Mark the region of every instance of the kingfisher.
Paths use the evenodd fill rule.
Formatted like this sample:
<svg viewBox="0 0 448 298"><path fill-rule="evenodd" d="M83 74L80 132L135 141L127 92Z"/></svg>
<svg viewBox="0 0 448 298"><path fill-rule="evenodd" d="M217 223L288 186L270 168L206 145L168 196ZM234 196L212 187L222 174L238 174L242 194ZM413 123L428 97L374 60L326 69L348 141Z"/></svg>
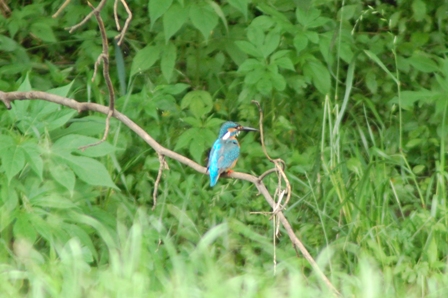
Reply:
<svg viewBox="0 0 448 298"><path fill-rule="evenodd" d="M258 130L250 127L244 127L234 122L229 121L222 124L219 132L218 139L214 143L210 153L207 168L210 175L210 186L213 187L217 182L220 175L224 172L230 173L232 168L234 167L238 159L240 151L240 146L236 138L241 131L256 131Z"/></svg>

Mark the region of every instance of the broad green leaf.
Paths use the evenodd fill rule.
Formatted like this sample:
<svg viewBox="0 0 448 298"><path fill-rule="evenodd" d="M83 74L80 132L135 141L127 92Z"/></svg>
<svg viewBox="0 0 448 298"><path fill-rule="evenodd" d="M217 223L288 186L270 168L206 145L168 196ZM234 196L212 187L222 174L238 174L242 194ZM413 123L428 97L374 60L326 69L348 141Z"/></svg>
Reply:
<svg viewBox="0 0 448 298"><path fill-rule="evenodd" d="M264 64L258 60L250 58L249 58L242 63L238 69L238 72L248 72L252 71L256 69L264 68Z"/></svg>
<svg viewBox="0 0 448 298"><path fill-rule="evenodd" d="M440 70L436 62L426 55L424 53L416 52L409 58L408 59L409 63L416 69L423 72L430 73Z"/></svg>
<svg viewBox="0 0 448 298"><path fill-rule="evenodd" d="M311 23L313 23L320 15L320 10L315 8L303 9L299 7L296 10L296 16L297 20L302 26L306 27L310 27Z"/></svg>
<svg viewBox="0 0 448 298"><path fill-rule="evenodd" d="M250 43L254 45L254 46L258 48L262 46L264 42L265 36L265 34L261 28L257 26L249 26L249 27L247 30L247 37Z"/></svg>
<svg viewBox="0 0 448 298"><path fill-rule="evenodd" d="M420 0L414 0L411 5L413 13L415 20L419 22L420 21L424 20L424 18L426 14L426 5L424 1Z"/></svg>
<svg viewBox="0 0 448 298"><path fill-rule="evenodd" d="M270 76L269 78L266 72L265 74L258 82L256 86L258 91L262 94L266 96L270 96L272 91L273 83Z"/></svg>
<svg viewBox="0 0 448 298"><path fill-rule="evenodd" d="M226 18L224 14L224 13L221 8L216 2L210 0L206 2L213 8L213 9L216 14L221 20L226 29L227 32L228 30L228 26Z"/></svg>
<svg viewBox="0 0 448 298"><path fill-rule="evenodd" d="M91 157L98 157L105 156L116 151L116 147L107 142L102 142L101 144L87 148L83 151L79 151L79 147L85 146L90 144L97 143L99 139L81 135L74 134L70 134L59 139L52 145L52 150L58 152L76 152L79 154Z"/></svg>
<svg viewBox="0 0 448 298"><path fill-rule="evenodd" d="M283 91L286 87L286 82L284 78L281 74L273 72L269 73L271 74L272 83L274 88L279 91Z"/></svg>
<svg viewBox="0 0 448 298"><path fill-rule="evenodd" d="M164 92L174 95L177 95L183 92L188 88L191 86L189 84L181 83L177 83L173 85L165 85L165 87L163 89Z"/></svg>
<svg viewBox="0 0 448 298"><path fill-rule="evenodd" d="M30 222L29 218L29 214L24 212L18 212L16 220L14 224L13 231L14 237L18 239L23 238L27 240L31 243L34 243L37 237L37 234L33 226L32 222Z"/></svg>
<svg viewBox="0 0 448 298"><path fill-rule="evenodd" d="M176 151L183 148L187 147L189 143L193 140L194 136L198 133L198 128L190 128L181 134L176 143L174 150Z"/></svg>
<svg viewBox="0 0 448 298"><path fill-rule="evenodd" d="M213 106L213 101L211 96L209 92L202 90L195 90L186 94L182 100L181 104L181 108L184 109L188 107L193 115L197 118L200 118L206 114L210 112Z"/></svg>
<svg viewBox="0 0 448 298"><path fill-rule="evenodd" d="M260 58L263 58L263 55L261 51L252 44L246 41L236 41L235 43L240 50L241 48L241 50L249 55Z"/></svg>
<svg viewBox="0 0 448 298"><path fill-rule="evenodd" d="M118 189L112 180L109 173L103 164L94 159L86 157L76 156L71 155L67 155L63 157L67 163L79 178L88 184L96 186L103 186Z"/></svg>
<svg viewBox="0 0 448 298"><path fill-rule="evenodd" d="M198 2L200 3L195 3L191 5L189 13L190 19L193 24L202 34L207 42L209 37L214 29L218 22L218 17L212 7L208 3L202 2Z"/></svg>
<svg viewBox="0 0 448 298"><path fill-rule="evenodd" d="M233 7L239 11L244 15L245 19L246 20L247 20L248 12L247 5L248 7L248 0L228 0L227 2Z"/></svg>
<svg viewBox="0 0 448 298"><path fill-rule="evenodd" d="M37 37L38 38L46 42L53 43L57 42L57 40L50 25L44 22L36 22L31 25L30 29L31 33Z"/></svg>
<svg viewBox="0 0 448 298"><path fill-rule="evenodd" d="M163 75L168 83L170 81L173 73L177 55L175 45L171 43L168 43L165 47L163 52L161 55L161 68Z"/></svg>
<svg viewBox="0 0 448 298"><path fill-rule="evenodd" d="M19 47L20 49L20 45L13 39L3 35L0 35L0 50L4 52L11 52L16 51Z"/></svg>
<svg viewBox="0 0 448 298"><path fill-rule="evenodd" d="M131 77L138 73L143 72L151 68L152 65L159 59L160 55L160 47L158 46L146 46L138 51L133 60L132 63L130 75Z"/></svg>
<svg viewBox="0 0 448 298"><path fill-rule="evenodd" d="M294 46L296 49L297 53L299 53L306 48L308 44L308 39L304 32L300 32L294 37L293 42Z"/></svg>
<svg viewBox="0 0 448 298"><path fill-rule="evenodd" d="M165 40L167 43L171 37L179 30L186 21L188 17L188 13L186 11L180 4L174 3L163 15L163 20Z"/></svg>
<svg viewBox="0 0 448 298"><path fill-rule="evenodd" d="M152 29L154 25L158 18L160 18L168 9L171 5L173 1L174 0L149 0L149 14L151 22L151 27Z"/></svg>
<svg viewBox="0 0 448 298"><path fill-rule="evenodd" d="M56 88L48 90L47 89L47 93L49 93L61 96L62 97L67 97L74 82L75 81L71 81L70 83L64 86L63 86Z"/></svg>
<svg viewBox="0 0 448 298"><path fill-rule="evenodd" d="M40 150L38 144L35 142L30 140L22 144L21 146L23 149L25 154L25 158L28 163L33 171L37 174L40 179L42 179L43 171L43 160L41 156L40 155Z"/></svg>
<svg viewBox="0 0 448 298"><path fill-rule="evenodd" d="M33 206L36 206L44 208L66 209L69 209L77 207L76 206L71 200L64 197L56 193L55 193L48 196L45 196L34 198L30 201Z"/></svg>
<svg viewBox="0 0 448 298"><path fill-rule="evenodd" d="M7 135L1 135L0 133L0 157L2 158L5 156L3 152L5 150L11 147L14 147L16 144L14 140L11 136Z"/></svg>
<svg viewBox="0 0 448 298"><path fill-rule="evenodd" d="M3 155L2 156L2 161L4 170L9 182L11 182L11 179L24 168L25 164L25 153L22 147L18 146L12 146L2 150Z"/></svg>
<svg viewBox="0 0 448 298"><path fill-rule="evenodd" d="M280 40L280 34L279 30L272 30L266 35L264 43L261 49L262 52L265 59L278 47Z"/></svg>
<svg viewBox="0 0 448 298"><path fill-rule="evenodd" d="M320 62L316 60L313 60L306 63L303 68L306 75L311 77L314 85L322 94L326 94L330 91L331 85L331 79L330 74L327 68Z"/></svg>
<svg viewBox="0 0 448 298"><path fill-rule="evenodd" d="M260 81L262 78L267 76L267 71L263 69L259 68L260 69L257 69L248 73L245 77L244 82L249 85L253 85Z"/></svg>
<svg viewBox="0 0 448 298"><path fill-rule="evenodd" d="M338 18L347 21L355 17L355 14L359 6L360 5L354 4L352 5L348 5L342 6L340 10L338 12Z"/></svg>
<svg viewBox="0 0 448 298"><path fill-rule="evenodd" d="M295 71L295 68L290 58L288 57L282 57L272 62L275 64L279 67L293 71Z"/></svg>
<svg viewBox="0 0 448 298"><path fill-rule="evenodd" d="M71 192L73 192L75 185L76 180L75 175L68 165L61 163L57 163L59 164L53 164L50 168L50 173L54 180L63 186L68 190Z"/></svg>

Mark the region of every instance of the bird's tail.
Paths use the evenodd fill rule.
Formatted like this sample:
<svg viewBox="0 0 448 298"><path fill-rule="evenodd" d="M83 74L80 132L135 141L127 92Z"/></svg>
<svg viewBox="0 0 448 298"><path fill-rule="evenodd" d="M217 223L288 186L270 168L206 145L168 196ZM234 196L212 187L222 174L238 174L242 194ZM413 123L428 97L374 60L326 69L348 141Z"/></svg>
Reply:
<svg viewBox="0 0 448 298"><path fill-rule="evenodd" d="M209 169L210 177L210 187L211 187L215 186L217 182L219 177L219 173L218 171L214 171L211 169Z"/></svg>

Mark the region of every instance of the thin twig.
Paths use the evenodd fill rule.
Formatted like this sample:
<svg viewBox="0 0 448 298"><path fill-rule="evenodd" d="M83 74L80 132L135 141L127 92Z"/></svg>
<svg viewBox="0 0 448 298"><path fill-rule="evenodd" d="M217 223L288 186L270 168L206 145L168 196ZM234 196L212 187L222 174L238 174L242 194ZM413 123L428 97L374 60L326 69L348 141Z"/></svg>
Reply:
<svg viewBox="0 0 448 298"><path fill-rule="evenodd" d="M158 189L163 171L163 169L169 169L165 160L165 156L161 154L158 154L159 162L159 167L158 174L156 180L154 184L153 197L153 205L152 210L154 210L156 206L157 202L157 195Z"/></svg>
<svg viewBox="0 0 448 298"><path fill-rule="evenodd" d="M110 119L114 113L115 99L115 95L114 90L110 76L109 69L109 49L105 26L99 11L96 11L94 7L88 1L88 5L92 8L98 23L99 29L101 35L102 45L102 53L98 57L95 63L94 68L94 72L92 77L92 81L94 81L97 71L99 65L103 60L103 76L106 82L109 94L109 111L107 115L105 126L105 130L103 136L101 140L95 143L86 145L79 148L80 150L84 150L90 147L96 146L104 142L107 138L110 128Z"/></svg>
<svg viewBox="0 0 448 298"><path fill-rule="evenodd" d="M71 1L72 0L65 0L65 1L59 8L56 12L57 13L54 13L52 17L55 18L59 16L59 15Z"/></svg>
<svg viewBox="0 0 448 298"><path fill-rule="evenodd" d="M96 8L95 8L79 23L73 26L67 28L65 29L69 30L69 33L71 33L77 29L85 24L95 13L99 13L107 2L107 0L101 0L101 1ZM87 2L89 6L93 7L91 3L89 2Z"/></svg>
<svg viewBox="0 0 448 298"><path fill-rule="evenodd" d="M118 39L117 45L120 47L123 41L123 40L128 28L133 16L131 11L128 6L125 0L120 0L125 9L128 16L126 19L125 23L121 31L115 38L117 41ZM115 21L117 25L117 30L120 31L120 27L117 14L115 5L114 6L114 13ZM118 0L115 0L115 3L116 4Z"/></svg>
<svg viewBox="0 0 448 298"><path fill-rule="evenodd" d="M252 100L251 102L255 104L258 108L259 112L259 128L262 148L265 155L275 166L277 170L283 179L285 183L287 191L286 195L287 195L285 202L285 206L287 205L290 199L291 195L291 186L289 180L286 176L285 171L284 173L286 163L281 159L272 159L269 155L266 148L264 141L263 121L263 112L260 104L258 101ZM281 182L279 182L279 186L277 187L281 187Z"/></svg>

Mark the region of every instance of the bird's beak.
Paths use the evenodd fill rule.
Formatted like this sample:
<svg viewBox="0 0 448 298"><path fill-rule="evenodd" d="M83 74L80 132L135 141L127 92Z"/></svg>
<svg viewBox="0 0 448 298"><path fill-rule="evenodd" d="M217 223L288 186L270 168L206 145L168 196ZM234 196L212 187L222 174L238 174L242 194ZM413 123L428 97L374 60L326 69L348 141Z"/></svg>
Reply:
<svg viewBox="0 0 448 298"><path fill-rule="evenodd" d="M242 127L237 130L241 131L258 131L257 129L249 127Z"/></svg>

